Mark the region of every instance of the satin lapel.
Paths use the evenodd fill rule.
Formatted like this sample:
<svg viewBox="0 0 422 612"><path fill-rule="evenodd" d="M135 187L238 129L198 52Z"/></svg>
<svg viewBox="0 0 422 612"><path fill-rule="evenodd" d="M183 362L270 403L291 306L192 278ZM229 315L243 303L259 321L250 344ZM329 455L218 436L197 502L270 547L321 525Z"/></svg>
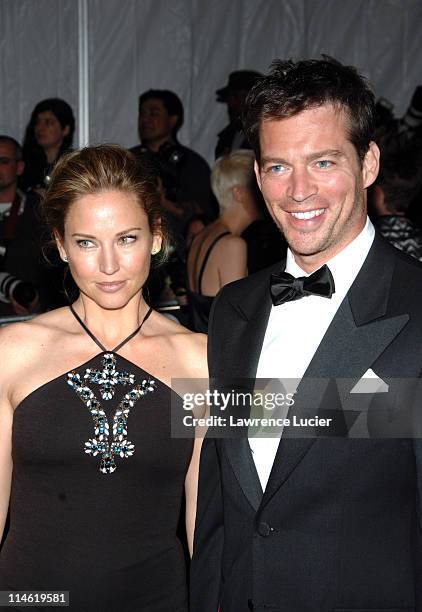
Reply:
<svg viewBox="0 0 422 612"><path fill-rule="evenodd" d="M230 343L225 353L230 361L222 364L221 371L222 378L228 371L231 378L247 379L251 381L251 391L255 376L271 308L271 301L269 289L270 269L267 277L263 277L251 293L245 296L242 302L232 303L234 314L230 339ZM263 492L245 432L245 437L236 439L223 439L222 443L231 466L240 486L253 509L257 510L261 501ZM284 263L277 264L277 270L284 269Z"/></svg>
<svg viewBox="0 0 422 612"><path fill-rule="evenodd" d="M387 304L394 264L394 255L376 238L366 261L345 299L342 303L315 354L298 388L295 398L294 413L300 417L313 417L318 414L320 405L329 405L335 409L341 410L341 399L338 394L334 379L348 378L352 379L350 389L358 381L406 324L409 319L407 314L386 318ZM274 494L283 484L307 453L315 442L316 437L291 439L284 435L279 446L264 496L261 505L267 504Z"/></svg>
<svg viewBox="0 0 422 612"><path fill-rule="evenodd" d="M245 436L245 438L224 440L224 448L233 470L241 488L252 507L254 511L258 510L262 499L263 491L252 456L248 440Z"/></svg>

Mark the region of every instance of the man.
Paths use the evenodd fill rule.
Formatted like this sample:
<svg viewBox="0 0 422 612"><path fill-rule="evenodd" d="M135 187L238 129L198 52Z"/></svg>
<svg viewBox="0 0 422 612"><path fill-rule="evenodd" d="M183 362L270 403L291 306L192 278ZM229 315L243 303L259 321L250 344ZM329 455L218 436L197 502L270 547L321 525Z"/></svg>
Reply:
<svg viewBox="0 0 422 612"><path fill-rule="evenodd" d="M242 129L241 121L241 117L246 96L253 85L261 74L255 71L249 70L241 70L230 73L227 85L221 88L216 91L217 101L226 104L230 122L218 135L218 141L216 146L215 155L216 159L233 151L240 148L250 148Z"/></svg>
<svg viewBox="0 0 422 612"><path fill-rule="evenodd" d="M224 287L214 303L209 330L209 369L217 388L220 379L279 378L300 380L289 414L298 418L331 414L334 428L305 429L296 434L286 425L276 438L205 439L203 444L191 582L191 611L247 612L306 612L392 610L422 611L420 504L418 470L422 463L419 442L394 415L409 405L402 401L400 379L419 380L422 363L422 270L420 264L392 247L376 234L366 215L366 191L378 174L379 150L373 139L374 97L356 70L326 58L319 60L275 62L271 74L258 83L248 96L245 115L246 134L256 154L256 175L270 213L289 243L287 259L277 266Z"/></svg>
<svg viewBox="0 0 422 612"><path fill-rule="evenodd" d="M132 148L131 151L138 156L149 156L158 166L159 172L163 186L163 206L171 216L177 226L192 214L201 214L213 215L211 200L210 175L210 170L205 160L197 153L179 143L177 137L178 132L184 122L184 111L182 103L176 94L168 90L151 90L143 93L139 98L138 126L141 145Z"/></svg>
<svg viewBox="0 0 422 612"><path fill-rule="evenodd" d="M10 136L0 135L0 269L1 287L17 286L16 282L8 282L9 275L15 276L25 282L26 287L22 297L25 304L15 302L10 294L5 295L0 288L0 313L5 314L26 314L27 309L32 310L39 305L33 288L28 287L27 283L37 284L39 280L40 266L39 258L40 254L40 225L36 214L39 198L35 193L26 194L18 189L17 183L24 170L24 163L22 159L22 149L18 142Z"/></svg>

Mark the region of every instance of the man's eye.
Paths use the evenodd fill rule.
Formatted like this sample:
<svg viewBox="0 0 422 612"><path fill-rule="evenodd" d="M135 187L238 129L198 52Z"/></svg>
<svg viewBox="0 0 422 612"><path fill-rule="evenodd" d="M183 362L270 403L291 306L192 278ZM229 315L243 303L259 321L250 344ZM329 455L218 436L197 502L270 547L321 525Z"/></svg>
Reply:
<svg viewBox="0 0 422 612"><path fill-rule="evenodd" d="M282 173L285 169L285 167L281 164L276 164L269 167L269 172L274 174L278 174Z"/></svg>
<svg viewBox="0 0 422 612"><path fill-rule="evenodd" d="M82 240L77 240L77 242L78 246L84 249L90 248L95 245L93 245L92 241L91 241L87 239L80 239Z"/></svg>
<svg viewBox="0 0 422 612"><path fill-rule="evenodd" d="M326 169L332 166L333 164L334 163L328 160L318 160L316 163L317 167L321 169Z"/></svg>
<svg viewBox="0 0 422 612"><path fill-rule="evenodd" d="M137 237L134 235L124 235L126 236L122 236L119 238L119 242L125 245L133 242L136 241Z"/></svg>

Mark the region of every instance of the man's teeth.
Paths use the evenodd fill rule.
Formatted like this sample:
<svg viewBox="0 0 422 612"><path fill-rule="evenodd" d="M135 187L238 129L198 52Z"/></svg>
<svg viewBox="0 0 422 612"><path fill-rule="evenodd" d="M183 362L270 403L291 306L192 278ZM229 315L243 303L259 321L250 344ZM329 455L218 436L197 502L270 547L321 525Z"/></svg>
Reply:
<svg viewBox="0 0 422 612"><path fill-rule="evenodd" d="M304 212L291 212L290 214L296 218L301 219L310 219L320 215L324 213L324 209L318 209L320 210L316 210Z"/></svg>

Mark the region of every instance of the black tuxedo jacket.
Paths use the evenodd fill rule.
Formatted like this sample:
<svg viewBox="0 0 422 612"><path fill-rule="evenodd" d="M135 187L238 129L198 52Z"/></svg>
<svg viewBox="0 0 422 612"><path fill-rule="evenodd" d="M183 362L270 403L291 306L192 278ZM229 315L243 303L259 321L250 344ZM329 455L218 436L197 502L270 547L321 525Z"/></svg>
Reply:
<svg viewBox="0 0 422 612"><path fill-rule="evenodd" d="M398 438L385 436L374 439L340 437L282 438L265 492L263 493L246 439L205 439L201 459L197 515L191 577L191 612L243 612L248 610L282 612L399 612L422 611L422 569L420 505L422 458L419 440L404 433ZM404 407L399 379L420 379L422 364L422 266L376 236L369 254L319 346L301 382L297 394L299 414L314 415L324 404L328 379L347 378L346 390L335 387L336 395L345 397L369 368L391 385L383 400L393 411ZM209 366L212 379L255 376L270 311L269 275L278 265L225 287L217 297L211 315L209 333ZM346 431L355 423L356 413L342 409ZM365 426L370 428L370 412L363 415ZM422 409L417 403L412 406L417 415Z"/></svg>

